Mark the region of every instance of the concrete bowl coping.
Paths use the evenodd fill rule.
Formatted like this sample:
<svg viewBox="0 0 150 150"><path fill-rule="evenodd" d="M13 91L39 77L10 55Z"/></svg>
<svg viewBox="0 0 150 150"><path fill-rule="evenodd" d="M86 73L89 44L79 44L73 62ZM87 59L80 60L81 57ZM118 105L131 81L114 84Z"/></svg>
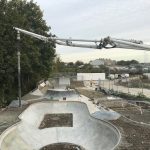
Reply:
<svg viewBox="0 0 150 150"><path fill-rule="evenodd" d="M7 148L7 150L11 150L12 147L8 147L13 144L14 143L12 143L5 145L4 141L7 136L14 130L16 130L16 132L23 141L27 144L28 150L38 149L50 144L63 142L72 143L83 146L86 150L93 150L97 149L99 150L103 149L104 150L108 150L116 148L119 144L121 139L121 135L119 130L112 124L106 121L94 118L90 115L88 108L86 104L82 102L72 101L59 101L61 102L55 101L46 102L41 102L30 105L19 117L22 121L12 126L5 131L4 131L0 137L0 148L1 150L5 150L6 149L1 149L3 143ZM40 131L38 127L43 117L43 115L48 113L50 112L45 111L45 109L49 108L50 104L53 108L61 109L57 110L51 109L52 113L63 112L61 113L72 112L70 111L71 109L75 120L74 127L68 128L57 128L57 127L45 129ZM29 119L29 114L33 113L31 111L38 113L35 111L38 111L37 106L41 107L42 108L43 106L44 114L41 109L42 114L39 118L39 116L33 116L36 118L33 118ZM51 138L51 140L49 139L46 142L42 139L45 138ZM45 136L45 134L47 134L49 133L54 136ZM64 108L68 108L68 110L64 112ZM38 143L39 139L44 141L40 141L42 143ZM79 113L83 111L83 114ZM17 148L12 150L14 150L18 150ZM63 108L58 108L61 106ZM63 134L65 133L66 135Z"/></svg>

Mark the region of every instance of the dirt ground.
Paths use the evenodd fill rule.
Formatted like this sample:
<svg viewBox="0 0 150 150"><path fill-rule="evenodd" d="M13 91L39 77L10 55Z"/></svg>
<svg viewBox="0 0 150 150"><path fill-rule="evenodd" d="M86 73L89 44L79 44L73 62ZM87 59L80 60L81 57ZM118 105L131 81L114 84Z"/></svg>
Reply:
<svg viewBox="0 0 150 150"><path fill-rule="evenodd" d="M93 99L93 98L96 99L101 99L101 98L106 96L102 93L92 90L84 88L76 88L80 94L81 93L83 95L87 96L88 98Z"/></svg>
<svg viewBox="0 0 150 150"><path fill-rule="evenodd" d="M115 81L110 81L109 83L109 80L105 80L105 81L102 86L101 84L101 87L108 89L113 89L115 91L119 91L124 93L128 93L129 92L133 94L134 95L139 95L139 93L143 93L145 96L150 98L150 89L145 89L145 87L142 91L142 88L131 88L127 89L129 88L124 86L119 85L115 85L114 82Z"/></svg>
<svg viewBox="0 0 150 150"><path fill-rule="evenodd" d="M143 108L141 112L139 109L138 109L134 107L133 107L129 109L128 108L114 109L112 109L127 117L128 118L136 121L145 123L150 124L150 110L144 109Z"/></svg>
<svg viewBox="0 0 150 150"><path fill-rule="evenodd" d="M120 131L122 135L122 141L120 145L117 149L118 150L150 150L150 127L137 124L136 124L132 122L130 122L121 117L120 119L113 121L110 122L113 123Z"/></svg>
<svg viewBox="0 0 150 150"><path fill-rule="evenodd" d="M53 127L72 127L73 125L73 114L68 114L69 113L65 114L46 114L44 117L44 118L39 127L39 129L41 129Z"/></svg>
<svg viewBox="0 0 150 150"><path fill-rule="evenodd" d="M129 120L123 117L121 117L117 120L113 121L110 122L112 123L120 130L122 137L121 142L117 150L150 150L150 126L148 126L129 121ZM9 108L2 110L0 110L0 134L6 129L19 121L18 117L20 113L28 107L29 106L24 106L26 107L18 108ZM149 109L146 109L146 113L143 114L143 116L139 117L139 111L135 111L135 113L131 108L133 107L125 107L125 109L123 111L121 105L115 105L113 109L113 102L111 105L113 110L114 108L116 111L120 109L120 113L125 115L126 116L132 118L130 119L137 119L137 121L142 122L146 120L149 121L150 115ZM106 105L106 107L110 106L110 104L107 99L106 101L106 96L96 91L88 90L81 88L79 88L78 91L82 94L90 98L91 99L98 99L100 103L102 103ZM62 146L50 147L45 147L42 149L40 150L54 150L54 147L58 150L63 150L64 146L60 145ZM70 147L67 149L65 146L65 150L76 150L74 147ZM117 102L116 100L116 104L120 104ZM84 150L82 149L80 148L80 150ZM145 108L144 106L143 110Z"/></svg>
<svg viewBox="0 0 150 150"><path fill-rule="evenodd" d="M117 150L150 150L150 126L144 125L143 125L130 121L123 117L120 117L118 120L110 121L112 123L120 130L122 137L121 142ZM128 106L124 108L124 115L126 115L130 118L135 119L140 122L145 122L143 121L149 122L150 116L150 112L146 110L148 112L144 113L143 114L143 115L139 117L140 113L140 111L137 111L137 107L135 110L135 107L129 105L125 105ZM105 104L106 107L110 107L109 100L106 99L106 97L103 97L104 95L96 91L87 90L82 88L83 89L78 88L78 91L82 94L90 98L97 99L99 98L99 102ZM116 103L111 101L112 105L111 103L112 108L110 109L118 110L123 110L120 102L120 105L118 100ZM114 103L114 107L113 109L113 105ZM121 113L121 114L123 114L123 111Z"/></svg>

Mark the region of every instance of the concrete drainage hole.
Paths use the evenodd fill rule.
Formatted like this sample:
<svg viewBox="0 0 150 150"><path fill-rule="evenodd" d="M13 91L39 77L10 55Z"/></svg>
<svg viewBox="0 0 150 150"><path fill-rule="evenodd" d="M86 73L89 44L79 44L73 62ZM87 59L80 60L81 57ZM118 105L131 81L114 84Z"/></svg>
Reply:
<svg viewBox="0 0 150 150"><path fill-rule="evenodd" d="M44 147L39 150L86 150L82 147L74 144L66 143L54 143L56 144L51 144Z"/></svg>

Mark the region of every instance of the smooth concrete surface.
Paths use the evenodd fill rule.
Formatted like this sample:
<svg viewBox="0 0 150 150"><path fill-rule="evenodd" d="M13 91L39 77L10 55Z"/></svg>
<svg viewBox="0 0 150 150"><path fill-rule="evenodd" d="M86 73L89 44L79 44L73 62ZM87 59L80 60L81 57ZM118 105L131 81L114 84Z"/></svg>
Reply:
<svg viewBox="0 0 150 150"><path fill-rule="evenodd" d="M44 96L46 98L56 100L63 100L63 98L66 98L67 100L70 99L74 99L74 100L78 98L76 97L80 96L73 90L58 89L48 89Z"/></svg>
<svg viewBox="0 0 150 150"><path fill-rule="evenodd" d="M98 106L94 104L93 105L93 101L90 101L89 98L79 94L78 92L72 89L62 89L58 88L60 89L48 89L46 93L42 96L40 98L34 99L34 101L38 101L40 99L41 101L43 97L44 98L51 100L55 100L60 101L64 100L64 97L66 101L77 101L86 103L91 115L96 118L98 119L107 120L114 120L118 119L121 115L118 113L110 109L106 109L103 107ZM38 93L37 91L39 90L35 90L36 92L34 93ZM31 100L33 100L32 98ZM29 99L28 101L30 101Z"/></svg>
<svg viewBox="0 0 150 150"><path fill-rule="evenodd" d="M64 77L59 77L57 78L49 79L49 81L53 86L54 90L55 89L57 88L66 89L66 87L70 86L70 78Z"/></svg>
<svg viewBox="0 0 150 150"><path fill-rule="evenodd" d="M35 90L29 94L33 95L38 96L43 96L43 93L38 89Z"/></svg>
<svg viewBox="0 0 150 150"><path fill-rule="evenodd" d="M7 134L5 133L1 135L4 136L0 138L0 150L37 150L47 145L55 143L60 143L64 142L76 144L81 146L87 150L110 150L117 146L120 141L121 136L118 130L111 124L101 120L96 119L90 115L89 111L86 104L81 102L65 101L52 101L48 102L44 102L36 103L28 107L19 117L21 120L21 122L11 129L7 130ZM38 128L45 114L52 114L55 113L73 113L73 127L57 127L47 128L40 130Z"/></svg>
<svg viewBox="0 0 150 150"><path fill-rule="evenodd" d="M89 98L85 97L87 96L79 95L81 96L77 98L79 99L76 99L76 101L82 102L86 104L88 108L91 115L92 116L97 119L106 120L106 121L109 120L117 120L121 115L118 113L110 109L106 109L106 108L100 106L100 105L98 106L94 104L93 105L93 101L90 101ZM71 100L72 99L68 100L71 101Z"/></svg>
<svg viewBox="0 0 150 150"><path fill-rule="evenodd" d="M19 106L19 100L14 100L7 106L10 108L20 107ZM21 100L21 105L23 105L21 106L28 105L28 102L24 100Z"/></svg>
<svg viewBox="0 0 150 150"><path fill-rule="evenodd" d="M33 150L32 147L29 146L18 133L17 129L17 125L7 136L6 135L3 141L2 141L0 149L3 150Z"/></svg>
<svg viewBox="0 0 150 150"><path fill-rule="evenodd" d="M76 91L69 89L71 90L57 89L49 89L45 95L44 97L51 100L57 100L62 101L65 96L67 102L68 101L77 101L81 102L86 103L87 106L91 115L96 118L98 119L107 120L114 120L118 119L121 115L118 113L110 109L106 109L102 107L96 106L98 105L93 104L93 102L89 100L89 98L82 95L79 95Z"/></svg>
<svg viewBox="0 0 150 150"><path fill-rule="evenodd" d="M117 120L121 115L118 113L110 109L109 110L101 109L100 110L95 112L91 114L92 116L98 119L105 120Z"/></svg>
<svg viewBox="0 0 150 150"><path fill-rule="evenodd" d="M64 77L60 77L59 79L59 83L60 87L61 85L70 86L70 78Z"/></svg>

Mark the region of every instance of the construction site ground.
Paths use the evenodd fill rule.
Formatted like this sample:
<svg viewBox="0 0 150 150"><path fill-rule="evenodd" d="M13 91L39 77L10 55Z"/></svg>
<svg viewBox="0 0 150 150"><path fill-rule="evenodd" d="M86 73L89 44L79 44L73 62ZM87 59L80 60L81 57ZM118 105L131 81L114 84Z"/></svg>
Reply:
<svg viewBox="0 0 150 150"><path fill-rule="evenodd" d="M97 103L97 102L104 106L112 109L122 114L123 116L116 120L110 121L112 123L120 130L122 138L121 137L121 142L117 150L150 150L150 125L148 125L140 123L141 122L150 123L150 111L148 106L146 110L143 107L143 111L142 115L138 109L133 106L129 105L128 104L126 100L108 100L106 95L103 94L97 91L92 90L87 88L80 87L76 89L81 93L81 94L86 96L93 100L93 103ZM21 108L9 108L1 109L0 112L0 134L9 127L19 121L18 116L29 106L27 105L28 106L24 106ZM30 96L30 99L35 99L34 95L33 97L29 94L30 95L26 95L24 99L25 99ZM136 121L129 120L132 119ZM124 103L121 102L124 101Z"/></svg>
<svg viewBox="0 0 150 150"><path fill-rule="evenodd" d="M122 137L121 142L117 150L150 150L150 124L148 125L146 125L139 122L145 122L150 123L150 109L144 110L143 108L143 114L140 113L140 110L136 110L138 109L134 106L127 103L127 101L122 99L118 100L119 99L108 100L106 96L101 93L100 92L85 88L78 88L77 90L82 94L88 97L93 100L93 103L97 103L98 102L106 107L110 108L122 114L123 116L116 120L110 121L112 123L120 130L121 134ZM129 119L131 119L132 117L133 121ZM122 105L123 103L124 105L124 106Z"/></svg>
<svg viewBox="0 0 150 150"><path fill-rule="evenodd" d="M109 90L110 89L114 89L112 90L119 92L117 91L125 93L130 93L131 94L132 92L132 95L139 95L139 93L141 93L145 95L146 97L150 98L150 89L142 88L144 89L140 88L129 88L125 86L119 85L115 83L117 81L109 80L105 80L102 84L101 82L101 87L102 87Z"/></svg>

